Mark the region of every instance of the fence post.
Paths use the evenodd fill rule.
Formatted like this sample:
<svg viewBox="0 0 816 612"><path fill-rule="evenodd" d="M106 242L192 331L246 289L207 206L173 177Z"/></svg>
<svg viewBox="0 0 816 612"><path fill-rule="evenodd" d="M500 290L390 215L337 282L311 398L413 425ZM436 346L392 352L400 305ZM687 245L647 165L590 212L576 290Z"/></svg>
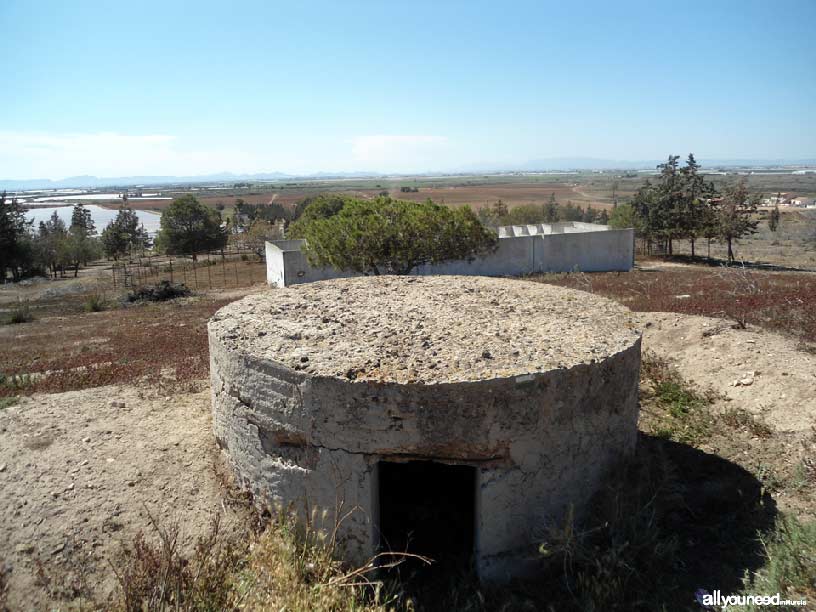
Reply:
<svg viewBox="0 0 816 612"><path fill-rule="evenodd" d="M194 283L196 291L198 289L196 265L196 259L194 258L192 263L194 276Z"/></svg>
<svg viewBox="0 0 816 612"><path fill-rule="evenodd" d="M239 285L238 274L238 270L237 261L234 261L235 279L236 283L236 287L240 286Z"/></svg>
<svg viewBox="0 0 816 612"><path fill-rule="evenodd" d="M208 250L207 255L207 266L208 285L209 289L212 289L212 283L210 265L210 254Z"/></svg>

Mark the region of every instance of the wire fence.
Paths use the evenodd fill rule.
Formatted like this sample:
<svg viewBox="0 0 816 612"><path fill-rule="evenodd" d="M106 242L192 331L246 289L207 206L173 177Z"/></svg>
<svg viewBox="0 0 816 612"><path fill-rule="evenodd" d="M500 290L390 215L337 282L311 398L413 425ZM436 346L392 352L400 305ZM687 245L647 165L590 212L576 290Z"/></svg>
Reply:
<svg viewBox="0 0 816 612"><path fill-rule="evenodd" d="M167 281L174 284L183 284L192 289L216 289L245 287L266 281L266 270L264 262L254 251L231 251L197 254L194 260L192 256L180 257L157 255L148 255L115 262L111 269L113 288L135 288Z"/></svg>

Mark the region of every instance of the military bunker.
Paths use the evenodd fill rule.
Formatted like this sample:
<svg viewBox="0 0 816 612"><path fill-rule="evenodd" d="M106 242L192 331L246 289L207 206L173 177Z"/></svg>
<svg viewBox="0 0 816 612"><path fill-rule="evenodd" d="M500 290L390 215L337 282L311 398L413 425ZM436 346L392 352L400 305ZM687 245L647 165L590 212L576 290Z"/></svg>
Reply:
<svg viewBox="0 0 816 612"><path fill-rule="evenodd" d="M335 279L267 291L229 304L215 314L209 324L214 431L241 484L252 491L258 503L285 507L337 533L348 561L360 564L382 550L408 551L438 559L466 559L483 579L500 580L524 573L536 555L537 546L548 527L560 525L571 506L579 517L610 467L635 449L641 338L624 307L590 294L527 281L469 276L379 277Z"/></svg>

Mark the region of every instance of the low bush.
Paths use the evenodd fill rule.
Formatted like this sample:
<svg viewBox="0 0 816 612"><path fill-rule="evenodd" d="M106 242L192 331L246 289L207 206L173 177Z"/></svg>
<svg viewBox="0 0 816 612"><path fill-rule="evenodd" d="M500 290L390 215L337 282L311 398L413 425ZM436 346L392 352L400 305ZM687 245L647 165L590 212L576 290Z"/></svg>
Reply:
<svg viewBox="0 0 816 612"><path fill-rule="evenodd" d="M8 375L0 371L0 395L4 390L14 392L26 389L32 386L35 383L30 374L16 374Z"/></svg>
<svg viewBox="0 0 816 612"><path fill-rule="evenodd" d="M150 541L141 533L137 534L132 542L121 549L118 561L113 567L119 584L119 599L116 609L126 612L140 612L147 610L201 611L235 609L240 601L241 595L234 580L241 569L247 552L247 545L222 533L220 521L217 514L207 534L199 538L191 554L185 555L180 548L178 524L161 527L151 515L150 519L158 538L157 542Z"/></svg>
<svg viewBox="0 0 816 612"><path fill-rule="evenodd" d="M12 309L7 318L7 324L17 324L30 322L34 320L34 317L29 303L26 299L25 301L18 301L14 308Z"/></svg>
<svg viewBox="0 0 816 612"><path fill-rule="evenodd" d="M98 293L93 293L88 296L84 302L83 307L86 312L101 312L107 309L110 305L104 294Z"/></svg>
<svg viewBox="0 0 816 612"><path fill-rule="evenodd" d="M128 295L128 301L132 302L143 301L152 301L156 302L169 300L189 296L192 292L183 284L174 284L167 280L163 280L154 286L148 287L142 287L135 290Z"/></svg>
<svg viewBox="0 0 816 612"><path fill-rule="evenodd" d="M201 611L222 610L306 610L318 612L352 611L359 612L387 610L382 585L369 581L365 576L375 569L372 563L351 571L337 559L332 535L296 526L292 519L282 514L258 534L228 532L217 517L212 521L209 531L199 539L191 552L184 552L180 546L178 525L162 526L150 515L150 520L156 537L151 539L140 533L120 550L114 567L119 587L111 607L119 612L141 612L145 610Z"/></svg>
<svg viewBox="0 0 816 612"><path fill-rule="evenodd" d="M19 402L19 398L15 396L9 397L0 397L0 410L11 407L15 405Z"/></svg>
<svg viewBox="0 0 816 612"><path fill-rule="evenodd" d="M775 528L771 533L760 538L765 551L766 559L762 569L745 578L744 594L748 595L765 594L770 595L781 594L781 599L794 600L805 600L810 603L816 601L816 521L805 523L791 516L782 516L777 520ZM746 610L757 611L765 608L750 606Z"/></svg>

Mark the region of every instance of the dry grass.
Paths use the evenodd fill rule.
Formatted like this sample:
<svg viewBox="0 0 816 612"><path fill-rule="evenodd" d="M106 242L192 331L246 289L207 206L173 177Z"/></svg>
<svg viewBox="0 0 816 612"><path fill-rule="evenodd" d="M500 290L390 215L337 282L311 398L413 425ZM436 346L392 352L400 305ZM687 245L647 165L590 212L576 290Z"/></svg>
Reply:
<svg viewBox="0 0 816 612"><path fill-rule="evenodd" d="M715 423L715 419L709 411L709 405L714 398L710 394L696 388L683 379L676 370L667 361L646 350L642 356L641 369L641 428L659 437L694 446L698 446L708 438Z"/></svg>
<svg viewBox="0 0 816 612"><path fill-rule="evenodd" d="M214 518L208 532L198 540L191 555L184 555L180 548L178 523L163 528L151 515L150 519L157 537L152 542L142 533L137 534L132 542L124 546L119 557L110 567L117 577L119 587L118 596L113 608L125 612L159 611L170 610L188 612L210 610L225 610L237 608L243 598L239 574L246 562L247 542L223 534L219 514Z"/></svg>
<svg viewBox="0 0 816 612"><path fill-rule="evenodd" d="M30 303L27 301L19 301L10 311L5 322L10 325L17 324L28 323L34 321L34 316L31 309Z"/></svg>
<svg viewBox="0 0 816 612"><path fill-rule="evenodd" d="M688 266L651 271L637 270L626 273L613 272L588 275L574 274L551 274L532 276L530 280L586 290L618 301L635 311L648 312L673 312L730 319L739 326L754 325L795 336L809 342L816 342L816 274L809 273L757 271L739 266L730 268ZM591 285L587 286L586 276L590 277Z"/></svg>
<svg viewBox="0 0 816 612"><path fill-rule="evenodd" d="M396 596L387 596L383 583L369 578L375 568L374 562L359 568L350 568L338 560L334 540L329 534L302 527L285 514L281 514L257 533L248 530L229 532L223 529L218 518L214 519L208 532L198 540L192 551L185 553L179 545L179 528L177 524L162 526L151 517L153 532L151 537L139 532L131 542L125 544L111 567L117 578L118 588L113 599L101 607L122 612L163 611L279 610L327 612L350 611L385 611L397 602Z"/></svg>
<svg viewBox="0 0 816 612"><path fill-rule="evenodd" d="M208 346L206 322L216 310L231 300L225 299L191 298L159 304L149 304L96 313L86 313L58 319L43 319L30 324L23 335L7 327L0 329L0 341L5 347L0 354L0 371L8 384L0 384L0 397L41 392L58 392L142 380L167 383L204 379L208 376Z"/></svg>

